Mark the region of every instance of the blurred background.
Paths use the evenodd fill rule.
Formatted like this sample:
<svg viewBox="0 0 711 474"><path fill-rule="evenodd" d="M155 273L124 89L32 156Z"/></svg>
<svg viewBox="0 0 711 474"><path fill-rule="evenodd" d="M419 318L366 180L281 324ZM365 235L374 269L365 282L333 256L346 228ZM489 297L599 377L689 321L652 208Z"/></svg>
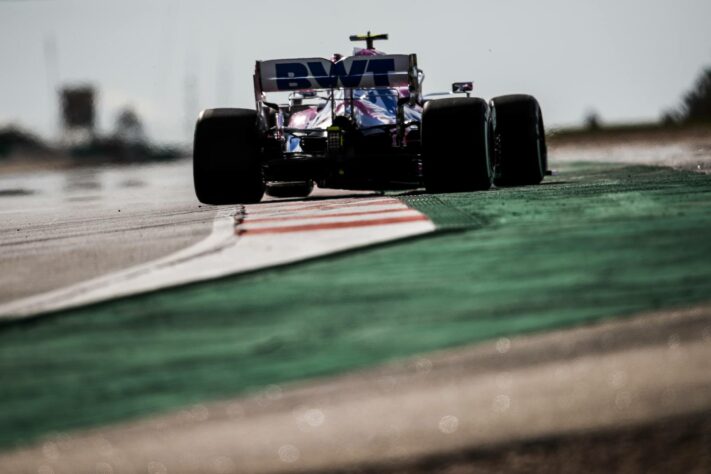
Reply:
<svg viewBox="0 0 711 474"><path fill-rule="evenodd" d="M253 103L252 75L255 59L315 56L329 57L333 52L351 53L347 35L369 31L390 34L390 41L379 46L387 52L415 52L426 75L424 92L447 91L453 81L474 80L476 94L485 97L521 91L539 97L550 129L683 120L689 106L683 99L704 83L711 90L711 32L708 27L711 5L707 0L604 0L592 2L506 0L502 1L363 1L345 3L314 0L294 3L282 1L238 2L224 0L82 1L0 0L0 156L8 156L18 147L48 156L69 148L74 156L111 155L121 160L166 159L188 153L195 119L201 109L220 106L252 107Z"/></svg>

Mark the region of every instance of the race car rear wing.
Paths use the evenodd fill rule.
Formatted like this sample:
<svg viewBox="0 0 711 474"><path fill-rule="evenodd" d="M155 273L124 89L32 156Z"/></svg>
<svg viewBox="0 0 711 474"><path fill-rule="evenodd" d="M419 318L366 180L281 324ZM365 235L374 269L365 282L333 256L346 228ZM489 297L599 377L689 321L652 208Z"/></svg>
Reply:
<svg viewBox="0 0 711 474"><path fill-rule="evenodd" d="M260 97L263 92L296 91L343 88L373 88L409 86L412 92L419 90L416 54L404 55L397 55L354 56L335 62L320 58L306 58L257 61L254 78L256 96Z"/></svg>

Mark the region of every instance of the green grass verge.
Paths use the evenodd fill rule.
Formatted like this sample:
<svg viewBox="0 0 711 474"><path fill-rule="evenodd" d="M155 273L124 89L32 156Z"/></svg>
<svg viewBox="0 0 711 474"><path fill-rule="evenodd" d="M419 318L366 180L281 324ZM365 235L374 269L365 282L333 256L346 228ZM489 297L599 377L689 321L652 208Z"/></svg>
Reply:
<svg viewBox="0 0 711 474"><path fill-rule="evenodd" d="M0 446L7 448L53 433L117 421L264 388L268 385L341 372L423 352L505 336L584 323L608 317L705 301L711 294L711 176L660 168L589 165L568 166L542 186L434 196L412 195L402 198L427 212L447 233L280 268L98 305L24 323L0 325Z"/></svg>

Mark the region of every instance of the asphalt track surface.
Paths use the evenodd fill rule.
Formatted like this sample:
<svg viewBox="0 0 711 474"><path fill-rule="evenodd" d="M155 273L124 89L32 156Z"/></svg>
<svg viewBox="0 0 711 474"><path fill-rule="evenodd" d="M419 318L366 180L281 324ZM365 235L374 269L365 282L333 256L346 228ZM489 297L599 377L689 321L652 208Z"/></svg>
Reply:
<svg viewBox="0 0 711 474"><path fill-rule="evenodd" d="M270 201L242 206L226 206L218 210L208 237L193 245L155 260L55 290L24 298L0 305L0 320L28 319L43 314L180 286L302 261L358 248L412 237L434 232L437 228L426 215L394 197L380 196L357 196L345 197L332 192L330 197L324 197L326 193L318 190L308 202L290 201Z"/></svg>
<svg viewBox="0 0 711 474"><path fill-rule="evenodd" d="M58 472L163 471L259 472L350 469L354 466L369 472L422 472L447 468L449 472L546 470L566 472L575 462L594 471L584 452L577 452L569 440L611 455L607 466L636 473L666 469L705 472L708 468L709 409L710 336L708 307L702 306L691 310L648 315L620 323L535 337L522 337L407 361L404 366L384 368L275 393L214 405L200 405L184 412L72 438L64 437L0 457L0 464L18 472L35 472L48 466ZM69 178L50 175L39 185L36 177L2 181L2 302L52 289L169 254L206 237L216 210L200 207L184 191L191 186L178 171L183 164L168 172L166 168L138 169L134 177L125 177L130 170L100 170ZM645 161L651 157L648 149L626 150L624 161ZM695 154L682 167L703 169L708 161ZM646 439L661 426L667 427L671 438ZM630 450L614 454L608 446L626 440ZM648 464L660 448L672 453L668 459ZM559 154L561 161L581 159L580 153ZM670 159L654 152L654 164ZM326 455L323 442L337 443ZM121 203L111 197L123 188ZM618 155L605 152L605 158L615 162ZM165 196L156 203L156 188ZM649 441L636 447L640 438ZM601 462L599 472L608 470Z"/></svg>
<svg viewBox="0 0 711 474"><path fill-rule="evenodd" d="M65 172L29 173L0 176L0 304L63 287L159 258L184 248L206 237L210 232L216 211L214 207L200 205L190 193L189 162L174 165L82 169Z"/></svg>
<svg viewBox="0 0 711 474"><path fill-rule="evenodd" d="M375 193L316 189L308 201L264 199L264 203L247 206L224 206L219 209L197 203L191 193L190 162L185 161L176 165L101 169L61 174L13 176L0 181L0 197L5 197L5 226L0 232L0 245L6 250L0 258L0 268L5 268L0 295L0 318L32 317L37 314L291 262L394 239L399 239L435 230L427 217L392 197L387 198Z"/></svg>

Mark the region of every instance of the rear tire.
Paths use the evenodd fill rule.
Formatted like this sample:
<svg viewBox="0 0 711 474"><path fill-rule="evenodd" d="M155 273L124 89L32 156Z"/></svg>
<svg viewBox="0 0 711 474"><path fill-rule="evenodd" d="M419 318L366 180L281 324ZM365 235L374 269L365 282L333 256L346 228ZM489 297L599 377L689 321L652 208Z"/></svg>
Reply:
<svg viewBox="0 0 711 474"><path fill-rule="evenodd" d="M256 111L243 109L209 109L202 112L196 126L194 139L193 170L195 192L199 201L208 204L222 204L255 203L260 201L264 193L265 187L260 158L260 150Z"/></svg>
<svg viewBox="0 0 711 474"><path fill-rule="evenodd" d="M494 146L496 158L496 177L495 182L497 186L529 185L538 184L543 180L547 169L547 151L542 114L540 107L536 99L529 95L518 94L497 97L491 100L492 122L494 138Z"/></svg>
<svg viewBox="0 0 711 474"><path fill-rule="evenodd" d="M492 161L489 150L489 138L488 105L484 100L476 98L449 98L429 101L425 105L422 118L423 175L425 188L429 192L464 192L490 189L493 178Z"/></svg>
<svg viewBox="0 0 711 474"><path fill-rule="evenodd" d="M304 182L299 182L277 183L267 185L266 191L267 195L277 198L304 198L309 196L314 188L314 184L312 180Z"/></svg>

